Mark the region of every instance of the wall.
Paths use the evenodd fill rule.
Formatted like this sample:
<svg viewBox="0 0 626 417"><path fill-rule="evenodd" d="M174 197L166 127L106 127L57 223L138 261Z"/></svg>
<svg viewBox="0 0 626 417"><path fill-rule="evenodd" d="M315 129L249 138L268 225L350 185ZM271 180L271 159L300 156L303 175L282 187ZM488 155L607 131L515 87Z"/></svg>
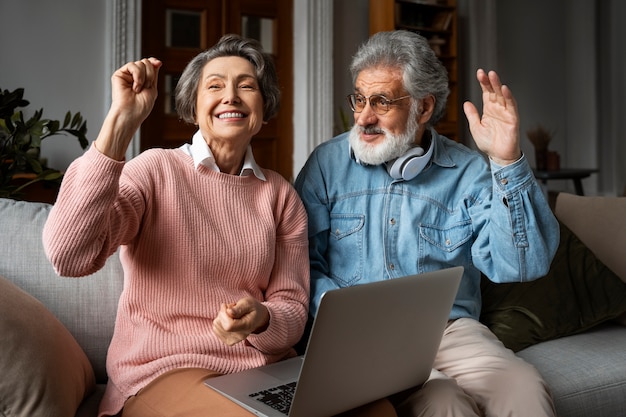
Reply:
<svg viewBox="0 0 626 417"><path fill-rule="evenodd" d="M626 131L626 57L626 26L623 22L626 18L626 2L618 0L600 2L597 16L599 37L598 50L602 51L597 63L597 78L601 89L597 100L601 105L595 108L599 122L599 132L597 140L600 159L600 167L607 173L601 177L601 190L615 190L626 195L626 146L623 136ZM580 107L584 109L581 113L594 110L583 103Z"/></svg>
<svg viewBox="0 0 626 417"><path fill-rule="evenodd" d="M105 30L106 0L64 0L60 1L38 0L1 0L0 5L0 15L2 19L0 26L0 88L11 91L20 87L25 88L25 97L30 103L26 116L43 107L43 118L63 120L66 112L80 112L87 122L88 138L94 139L104 118L106 101L104 97L106 86L109 80L108 70L105 64ZM54 136L45 140L42 145L42 153L52 168L65 169L69 163L83 152L75 138L70 136Z"/></svg>
<svg viewBox="0 0 626 417"><path fill-rule="evenodd" d="M598 168L600 172L582 181L586 194L622 195L626 182L626 171L623 162L626 158L626 146L620 138L626 128L626 84L624 75L626 68L626 31L623 22L626 17L626 6L622 0L599 1L579 0L528 0L523 2L497 2L498 62L517 96L520 109L522 137L525 141L525 151L532 152L525 135L526 130L540 123L553 130L555 136L550 148L560 153L562 167ZM571 180L549 182L550 189L574 192Z"/></svg>
<svg viewBox="0 0 626 417"><path fill-rule="evenodd" d="M564 74L566 63L566 52L563 47L565 37L565 18L560 0L546 2L531 1L525 2L510 2L505 9L501 3L497 3L497 70L500 74L504 83L508 84L516 97L520 113L522 144L524 152L533 157L532 147L524 132L540 124L557 134L549 147L562 153L565 133L563 129L566 117L565 99L566 81ZM535 28L553 28L549 33Z"/></svg>
<svg viewBox="0 0 626 417"><path fill-rule="evenodd" d="M505 80L509 84L517 98L521 120L520 128L524 153L532 157L534 150L525 133L539 124L554 132L554 138L548 147L560 154L562 167L595 168L599 167L597 134L598 124L595 112L588 109L597 102L598 86L596 80L596 60L595 3L585 0L554 0L547 2L539 0L530 0L523 2L497 2L497 57L500 70ZM587 193L595 195L598 191L598 175L594 174L582 183ZM571 181L549 181L549 188L573 192Z"/></svg>

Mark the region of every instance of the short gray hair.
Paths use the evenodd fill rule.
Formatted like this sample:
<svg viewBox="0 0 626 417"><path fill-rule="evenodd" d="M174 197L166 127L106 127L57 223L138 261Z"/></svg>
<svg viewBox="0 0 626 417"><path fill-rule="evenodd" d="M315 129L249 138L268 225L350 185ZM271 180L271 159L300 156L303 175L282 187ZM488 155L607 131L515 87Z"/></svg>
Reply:
<svg viewBox="0 0 626 417"><path fill-rule="evenodd" d="M247 59L254 66L264 104L263 111L263 120L267 121L278 113L280 102L280 90L274 62L271 54L264 52L260 43L253 39L244 38L234 34L226 34L214 46L200 53L189 62L183 72L175 90L175 100L177 112L181 119L189 123L196 123L196 110L197 92L203 69L208 62L216 58L235 56Z"/></svg>
<svg viewBox="0 0 626 417"><path fill-rule="evenodd" d="M447 98L450 92L447 71L428 43L427 39L420 35L406 30L396 30L398 31L380 32L373 35L359 48L352 61L350 67L353 83L355 83L358 75L362 70L379 66L385 66L402 69L404 87L414 100L420 100L431 94L435 99L435 107L428 125L434 125L442 118L446 110Z"/></svg>

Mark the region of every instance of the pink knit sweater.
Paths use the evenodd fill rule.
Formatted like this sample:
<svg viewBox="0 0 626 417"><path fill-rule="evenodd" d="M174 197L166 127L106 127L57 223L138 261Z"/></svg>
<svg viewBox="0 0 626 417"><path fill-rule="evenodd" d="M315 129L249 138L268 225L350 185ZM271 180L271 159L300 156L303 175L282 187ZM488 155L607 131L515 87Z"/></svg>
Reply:
<svg viewBox="0 0 626 417"><path fill-rule="evenodd" d="M120 258L125 272L125 284L119 305L115 329L107 357L108 386L100 407L101 415L115 414L123 407L124 401L156 377L175 368L187 367L206 368L226 374L276 361L294 355L292 347L302 335L308 312L309 272L306 212L291 185L275 172L264 170L267 182L253 176L235 176L215 172L202 166L195 170L191 157L179 150L149 150L127 163L111 160L92 147L68 168L58 198L45 226L43 237L46 252L57 273L64 276L84 276L99 270L121 244ZM270 324L266 330L231 347L223 343L212 332L212 322L222 303L236 301L245 296L252 296L265 303L270 312Z"/></svg>

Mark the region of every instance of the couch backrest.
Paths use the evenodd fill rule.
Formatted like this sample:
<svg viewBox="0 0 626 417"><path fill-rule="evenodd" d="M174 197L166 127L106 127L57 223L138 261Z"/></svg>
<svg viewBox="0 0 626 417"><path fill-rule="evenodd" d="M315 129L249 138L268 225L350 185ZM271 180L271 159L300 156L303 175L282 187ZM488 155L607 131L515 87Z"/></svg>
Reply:
<svg viewBox="0 0 626 417"><path fill-rule="evenodd" d="M45 256L42 241L42 229L52 206L44 203L23 202L0 198L0 275L4 276L41 301L69 330L84 350L94 369L96 379L99 383L107 381L105 363L107 350L113 333L118 301L123 285L123 271L117 254L111 257L103 269L92 275L81 278L64 278L57 275Z"/></svg>

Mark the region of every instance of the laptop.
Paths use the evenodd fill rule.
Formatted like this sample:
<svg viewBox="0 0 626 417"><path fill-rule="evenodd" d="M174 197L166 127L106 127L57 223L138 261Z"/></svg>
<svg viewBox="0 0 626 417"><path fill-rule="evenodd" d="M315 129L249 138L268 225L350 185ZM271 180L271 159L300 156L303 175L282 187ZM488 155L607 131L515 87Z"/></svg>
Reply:
<svg viewBox="0 0 626 417"><path fill-rule="evenodd" d="M304 355L257 368L207 379L205 384L258 416L269 417L318 417L335 415L409 388L420 386L429 377L463 272L462 266L449 269L359 285L328 291L322 297Z"/></svg>

